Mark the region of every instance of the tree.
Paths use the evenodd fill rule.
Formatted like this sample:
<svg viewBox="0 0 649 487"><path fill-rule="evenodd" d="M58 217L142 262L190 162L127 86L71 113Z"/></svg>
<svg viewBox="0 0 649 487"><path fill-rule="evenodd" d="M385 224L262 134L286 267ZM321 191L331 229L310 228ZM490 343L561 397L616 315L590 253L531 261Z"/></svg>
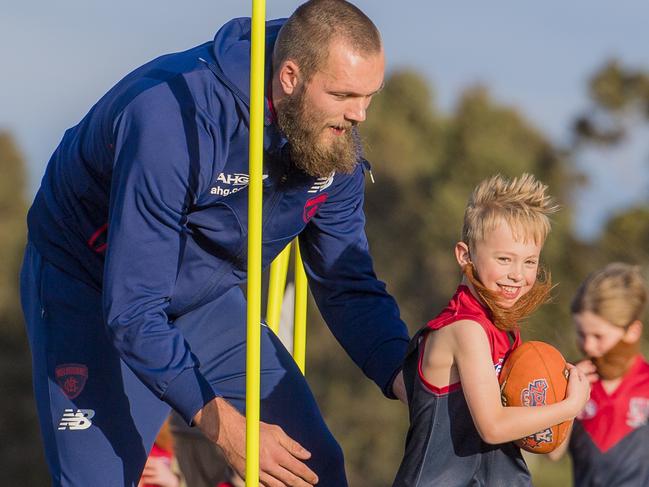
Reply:
<svg viewBox="0 0 649 487"><path fill-rule="evenodd" d="M649 120L649 73L640 69L628 68L623 67L618 59L610 59L601 66L592 76L589 81L589 95L592 105L588 111L577 118L574 124L574 131L577 143L587 142L608 145L620 143L627 134L638 117Z"/></svg>
<svg viewBox="0 0 649 487"><path fill-rule="evenodd" d="M649 266L649 209L645 206L630 209L613 217L608 221L600 238L597 243L602 255L599 260L612 261L622 261L644 266Z"/></svg>
<svg viewBox="0 0 649 487"><path fill-rule="evenodd" d="M34 447L41 444L31 385L31 362L25 334L19 296L18 275L26 238L25 168L24 161L9 133L0 133L0 184L0 349L0 373L2 377L3 393L0 399L0 437L4 440L0 444L0 471L3 475L3 482L9 485L46 485L49 481L41 447Z"/></svg>
<svg viewBox="0 0 649 487"><path fill-rule="evenodd" d="M26 202L23 194L26 180L23 159L9 134L0 132L0 172L3 176L0 180L0 320L4 320L3 332L6 332L5 326L21 326L22 321L17 280L26 233L25 217L26 213Z"/></svg>

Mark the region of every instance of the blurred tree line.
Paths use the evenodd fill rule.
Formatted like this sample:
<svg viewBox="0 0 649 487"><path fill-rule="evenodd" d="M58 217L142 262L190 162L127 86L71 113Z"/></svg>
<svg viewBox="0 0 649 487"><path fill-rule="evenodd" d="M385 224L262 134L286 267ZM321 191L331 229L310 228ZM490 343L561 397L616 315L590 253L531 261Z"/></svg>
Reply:
<svg viewBox="0 0 649 487"><path fill-rule="evenodd" d="M21 486L44 486L49 484L39 432L35 406L31 388L31 358L24 328L19 295L18 277L26 236L26 213L27 209L26 186L26 169L24 160L11 136L7 133L0 132L0 351L0 381L2 385L0 399L0 469L3 484Z"/></svg>
<svg viewBox="0 0 649 487"><path fill-rule="evenodd" d="M557 345L569 359L577 359L568 305L575 288L589 272L614 259L649 266L649 210L645 203L612 217L594 242L580 242L573 233L572 191L585 181L572 162L577 151L585 145L621 144L630 125L649 118L649 73L621 67L617 61L607 62L594 74L588 87L593 107L574 121L574 145L558 148L521 113L494 100L484 86L466 88L451 114L439 112L428 82L413 71L396 72L387 79L383 92L375 98L362 132L376 183L367 182L366 200L367 230L378 275L396 298L412 333L444 307L461 278L451 250L460 236L464 205L476 182L497 172L512 177L529 171L548 184L563 209L554 219L553 231L545 247L542 259L558 285L553 303L545 306L523 326L524 339L541 339ZM24 162L10 134L0 133L0 288L0 370L4 392L0 397L0 472L15 485L48 485L41 446L31 390L30 360L18 297L18 274L26 234L25 221L26 208ZM395 401L384 400L375 386L365 379L332 338L312 305L308 343L308 377L331 428L344 447L351 486L377 487L390 485L402 456L407 426L407 410ZM541 458L529 458L536 486L569 485L569 462L552 465Z"/></svg>

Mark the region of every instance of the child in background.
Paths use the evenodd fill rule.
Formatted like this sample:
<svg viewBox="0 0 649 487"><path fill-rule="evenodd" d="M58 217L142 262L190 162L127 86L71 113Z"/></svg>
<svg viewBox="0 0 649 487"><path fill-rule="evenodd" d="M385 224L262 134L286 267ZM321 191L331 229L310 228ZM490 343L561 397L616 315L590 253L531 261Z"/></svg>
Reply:
<svg viewBox="0 0 649 487"><path fill-rule="evenodd" d="M547 300L551 287L549 280L537 280L541 249L550 230L549 215L557 210L544 185L528 174L510 181L498 175L480 183L475 189L465 210L462 240L455 245L455 256L464 276L455 294L446 308L414 337L403 367L410 412L410 424L404 457L394 483L395 487L452 486L531 486L529 472L518 448L511 442L574 417L583 407L589 396L589 384L584 374L571 365L566 399L555 404L531 408L502 406L498 381L498 374L508 353L520 343L518 322Z"/></svg>
<svg viewBox="0 0 649 487"><path fill-rule="evenodd" d="M175 464L173 446L173 438L169 426L169 422L167 419L164 423L155 441L144 468L138 487L181 487L182 483L182 479Z"/></svg>
<svg viewBox="0 0 649 487"><path fill-rule="evenodd" d="M593 381L591 397L573 425L570 439L549 456L556 460L569 448L573 462L574 485L578 487L613 486L649 486L649 428L647 421L649 414L649 365L640 352L642 329L641 321L647 300L647 287L637 267L621 263L613 263L589 276L579 288L572 302L571 310L577 333L578 346L587 359L576 365Z"/></svg>

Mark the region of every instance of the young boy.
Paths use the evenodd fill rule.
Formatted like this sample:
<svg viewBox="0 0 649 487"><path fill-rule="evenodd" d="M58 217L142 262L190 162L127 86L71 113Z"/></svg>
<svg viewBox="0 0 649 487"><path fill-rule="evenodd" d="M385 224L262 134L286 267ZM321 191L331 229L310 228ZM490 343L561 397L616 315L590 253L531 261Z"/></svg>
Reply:
<svg viewBox="0 0 649 487"><path fill-rule="evenodd" d="M549 215L558 209L546 192L548 188L529 174L510 181L498 175L482 182L475 188L465 211L462 240L455 245L455 256L465 276L447 307L413 338L403 369L408 395L411 423L406 442L405 455L394 483L394 487L453 486L530 486L530 475L518 448L510 442L572 418L582 409L589 396L589 384L583 372L571 366L566 399L555 404L531 408L502 406L497 376L508 353L521 343L517 323L547 299L551 286L549 281L537 281L541 248L550 229Z"/></svg>
<svg viewBox="0 0 649 487"><path fill-rule="evenodd" d="M570 439L549 456L558 460L569 447L573 462L574 483L575 487L608 486L649 486L649 426L647 422L649 415L649 364L641 354L639 348L642 331L642 318L648 297L646 285L637 267L621 263L612 263L590 275L579 288L572 302L571 309L577 333L578 346L588 359L576 364L593 381L591 398L575 421Z"/></svg>

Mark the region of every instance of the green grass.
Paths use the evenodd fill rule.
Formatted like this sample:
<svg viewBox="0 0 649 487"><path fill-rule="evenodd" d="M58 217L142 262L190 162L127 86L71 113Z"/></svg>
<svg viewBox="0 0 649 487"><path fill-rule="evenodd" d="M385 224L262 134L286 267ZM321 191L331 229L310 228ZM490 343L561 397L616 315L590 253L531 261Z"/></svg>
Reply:
<svg viewBox="0 0 649 487"><path fill-rule="evenodd" d="M524 456L532 475L532 482L535 487L568 487L572 486L572 473L571 462L568 454L565 454L563 458L557 462L552 461L544 455L528 454L524 452Z"/></svg>

